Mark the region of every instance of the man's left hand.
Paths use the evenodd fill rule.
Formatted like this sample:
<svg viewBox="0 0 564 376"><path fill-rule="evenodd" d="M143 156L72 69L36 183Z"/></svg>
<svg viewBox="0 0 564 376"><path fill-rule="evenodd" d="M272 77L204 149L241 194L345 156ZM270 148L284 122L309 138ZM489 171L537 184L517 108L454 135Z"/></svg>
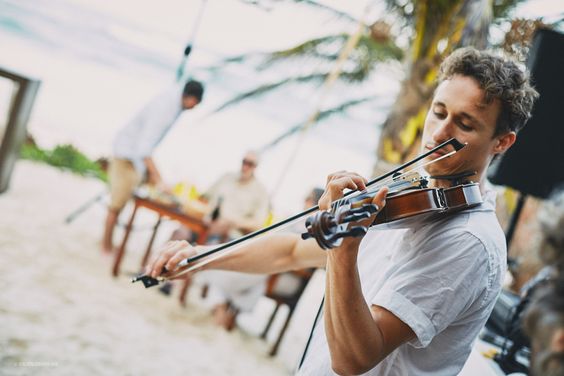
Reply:
<svg viewBox="0 0 564 376"><path fill-rule="evenodd" d="M319 206L320 210L327 210L331 209L331 203L343 197L344 189L357 190L365 190L367 181L365 178L354 172L340 171L328 176L325 191L319 201ZM377 205L380 210L385 206L385 199L388 192L388 187L382 187L374 196L371 203ZM349 227L358 226L363 226L367 227L371 225L377 213L374 213L373 215L358 222L349 223ZM353 246L357 248L362 238L345 238L341 247Z"/></svg>

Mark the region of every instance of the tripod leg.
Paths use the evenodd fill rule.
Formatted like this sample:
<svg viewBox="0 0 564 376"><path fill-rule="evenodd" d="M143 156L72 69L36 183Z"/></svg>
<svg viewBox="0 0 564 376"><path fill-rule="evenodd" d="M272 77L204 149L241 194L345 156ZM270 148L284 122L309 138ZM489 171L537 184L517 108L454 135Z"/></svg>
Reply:
<svg viewBox="0 0 564 376"><path fill-rule="evenodd" d="M98 194L94 197L90 199L75 210L71 213L65 218L65 224L69 224L81 214L88 209L95 203L100 200L106 195L107 191L105 189L103 192Z"/></svg>

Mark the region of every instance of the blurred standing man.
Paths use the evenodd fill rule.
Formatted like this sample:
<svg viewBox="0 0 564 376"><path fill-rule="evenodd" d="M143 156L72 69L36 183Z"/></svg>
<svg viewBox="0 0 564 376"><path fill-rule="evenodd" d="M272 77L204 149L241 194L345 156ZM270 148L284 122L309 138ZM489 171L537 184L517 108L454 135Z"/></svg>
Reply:
<svg viewBox="0 0 564 376"><path fill-rule="evenodd" d="M203 85L196 81L189 81L182 87L175 85L156 97L138 112L134 117L116 136L113 147L113 157L110 163L108 172L110 193L110 203L105 225L102 248L105 253L111 253L113 249L112 236L120 212L131 197L135 188L144 180L156 187L161 189L165 188L160 174L151 156L155 148L174 124L183 111L194 108L201 102L204 91Z"/></svg>

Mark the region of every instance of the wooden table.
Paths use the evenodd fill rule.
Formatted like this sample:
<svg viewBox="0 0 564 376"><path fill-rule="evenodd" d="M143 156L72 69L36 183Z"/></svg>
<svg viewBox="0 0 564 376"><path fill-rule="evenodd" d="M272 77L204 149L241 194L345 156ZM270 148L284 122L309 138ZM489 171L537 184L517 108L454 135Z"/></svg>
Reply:
<svg viewBox="0 0 564 376"><path fill-rule="evenodd" d="M112 270L113 277L119 276L120 266L126 249L126 245L130 234L137 211L141 207L150 210L158 214L158 219L153 228L153 231L144 255L141 262L141 267L144 267L148 260L151 252L153 243L158 229L161 223L163 217L177 221L188 228L196 234L199 244L205 243L207 236L207 225L200 219L189 215L183 212L178 206L168 205L146 198L135 195L134 198L134 208L126 227L124 236L115 258Z"/></svg>

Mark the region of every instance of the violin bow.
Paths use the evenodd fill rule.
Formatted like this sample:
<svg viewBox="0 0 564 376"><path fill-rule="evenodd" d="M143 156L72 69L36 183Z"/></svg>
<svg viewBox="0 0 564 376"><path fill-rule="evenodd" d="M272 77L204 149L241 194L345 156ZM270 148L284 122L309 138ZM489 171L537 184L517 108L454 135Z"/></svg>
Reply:
<svg viewBox="0 0 564 376"><path fill-rule="evenodd" d="M141 281L146 288L154 286L165 280L176 278L192 270L196 265L192 265L197 261L215 254L229 248L236 249L235 246L261 235L289 224L313 212L318 211L320 206L316 205L297 214L280 221L272 225L258 230L223 244L203 253L182 260L178 265L176 270L172 271L163 270L163 274L156 278L146 275L142 275L132 278L131 283ZM457 152L466 145L453 138L451 138L426 152L388 172L369 181L366 185L367 188L385 179L414 164L446 146L452 146L454 150L441 156L431 162L435 162L441 159L446 158ZM199 267L204 265L219 258L217 256L197 265ZM353 190L344 194L343 198L357 192ZM221 256L222 257L228 253L224 252Z"/></svg>

